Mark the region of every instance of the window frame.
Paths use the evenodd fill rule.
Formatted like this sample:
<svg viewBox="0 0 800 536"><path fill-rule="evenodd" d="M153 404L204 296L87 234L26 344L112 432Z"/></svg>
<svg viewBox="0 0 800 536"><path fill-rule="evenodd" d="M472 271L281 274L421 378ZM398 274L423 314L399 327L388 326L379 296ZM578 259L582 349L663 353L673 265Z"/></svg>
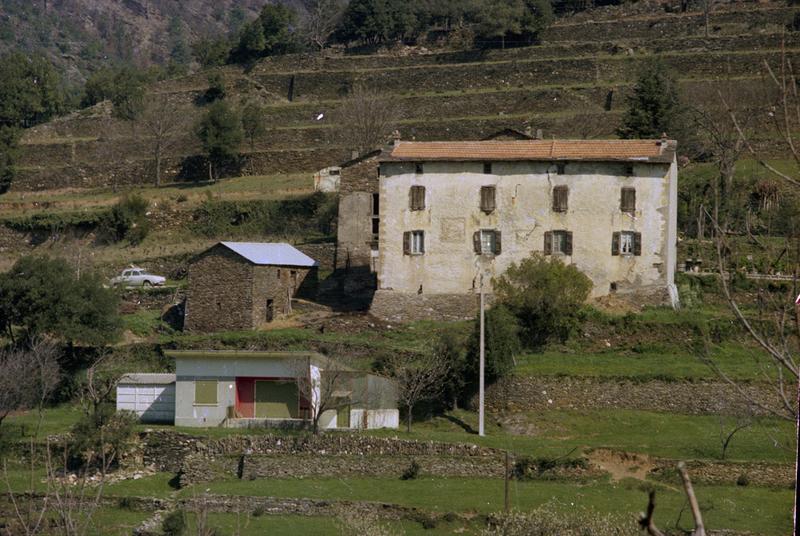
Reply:
<svg viewBox="0 0 800 536"><path fill-rule="evenodd" d="M423 185L412 185L409 189L409 210L414 211L418 211L425 210L426 206L426 187Z"/></svg>
<svg viewBox="0 0 800 536"><path fill-rule="evenodd" d="M424 174L424 164L421 162L415 162L414 167L415 165L415 174L419 175L420 174Z"/></svg>
<svg viewBox="0 0 800 536"><path fill-rule="evenodd" d="M409 255L424 255L425 251L425 232L422 230L414 230L410 232L410 246Z"/></svg>
<svg viewBox="0 0 800 536"><path fill-rule="evenodd" d="M630 256L634 255L635 247L635 233L632 231L620 231L619 250L619 254L622 256Z"/></svg>
<svg viewBox="0 0 800 536"><path fill-rule="evenodd" d="M620 191L620 211L627 214L634 215L636 211L636 187L622 187ZM626 204L626 196L632 196L632 204Z"/></svg>
<svg viewBox="0 0 800 536"><path fill-rule="evenodd" d="M479 196L479 205L481 211L487 214L494 212L497 208L497 189L495 185L485 185L480 187ZM485 194L483 192L492 192L491 195ZM489 198L491 198L491 202L489 202Z"/></svg>
<svg viewBox="0 0 800 536"><path fill-rule="evenodd" d="M219 403L219 397L218 388L219 380L194 380L194 391L193 406L217 406ZM207 384L213 384L213 388L214 402L198 401L198 388L201 384L205 384L207 388L211 386Z"/></svg>
<svg viewBox="0 0 800 536"><path fill-rule="evenodd" d="M565 175L566 173L566 162L557 162L556 165L556 174L559 175Z"/></svg>
<svg viewBox="0 0 800 536"><path fill-rule="evenodd" d="M544 234L544 255L568 256L572 256L574 249L573 245L574 241L572 232L564 229L558 229L556 230L546 231ZM564 238L558 241L563 246L561 249L555 250L556 236Z"/></svg>
<svg viewBox="0 0 800 536"><path fill-rule="evenodd" d="M569 200L569 187L565 185L558 185L553 187L552 194L552 212L563 213L568 212ZM559 203L563 195L563 205Z"/></svg>
<svg viewBox="0 0 800 536"><path fill-rule="evenodd" d="M483 162L483 174L493 174L492 167L492 162Z"/></svg>

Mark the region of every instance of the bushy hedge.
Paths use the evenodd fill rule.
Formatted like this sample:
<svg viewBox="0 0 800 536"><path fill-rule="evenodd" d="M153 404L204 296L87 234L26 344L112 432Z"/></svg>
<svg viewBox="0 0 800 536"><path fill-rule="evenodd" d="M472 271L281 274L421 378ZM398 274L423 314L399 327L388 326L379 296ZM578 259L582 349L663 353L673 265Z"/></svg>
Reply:
<svg viewBox="0 0 800 536"><path fill-rule="evenodd" d="M200 235L209 237L259 235L274 236L294 236L313 237L328 236L333 233L337 214L336 197L319 192L312 195L284 200L258 200L240 201L208 200L202 203L194 212L191 225L192 231Z"/></svg>

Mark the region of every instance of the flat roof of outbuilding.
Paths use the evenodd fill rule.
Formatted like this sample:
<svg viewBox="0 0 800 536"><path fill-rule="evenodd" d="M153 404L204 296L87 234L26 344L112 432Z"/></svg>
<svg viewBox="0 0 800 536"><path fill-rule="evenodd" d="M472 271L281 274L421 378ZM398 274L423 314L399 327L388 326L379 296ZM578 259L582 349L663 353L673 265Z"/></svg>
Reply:
<svg viewBox="0 0 800 536"><path fill-rule="evenodd" d="M291 245L286 243L231 242L225 241L219 243L255 264L262 265L274 265L287 266L310 267L318 266L318 262L306 255Z"/></svg>
<svg viewBox="0 0 800 536"><path fill-rule="evenodd" d="M176 382L176 375L173 373L126 373L119 380L118 384L151 385L168 385Z"/></svg>

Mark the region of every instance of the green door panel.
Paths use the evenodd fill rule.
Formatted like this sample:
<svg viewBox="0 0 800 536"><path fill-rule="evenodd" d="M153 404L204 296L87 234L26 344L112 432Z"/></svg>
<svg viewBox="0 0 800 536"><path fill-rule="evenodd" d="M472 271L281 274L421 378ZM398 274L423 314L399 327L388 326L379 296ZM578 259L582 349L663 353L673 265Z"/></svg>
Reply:
<svg viewBox="0 0 800 536"><path fill-rule="evenodd" d="M337 410L337 428L350 428L350 409L351 409L349 405L342 405Z"/></svg>
<svg viewBox="0 0 800 536"><path fill-rule="evenodd" d="M298 414L298 391L296 383L286 382L264 381L256 381L255 398L255 418L271 418L275 419L286 418L297 418Z"/></svg>

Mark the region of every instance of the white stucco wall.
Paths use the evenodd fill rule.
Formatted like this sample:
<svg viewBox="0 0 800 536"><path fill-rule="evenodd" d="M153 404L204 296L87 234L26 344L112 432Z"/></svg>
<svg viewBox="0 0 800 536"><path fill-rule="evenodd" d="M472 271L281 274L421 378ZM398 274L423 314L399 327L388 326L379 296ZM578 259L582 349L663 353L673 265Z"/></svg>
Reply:
<svg viewBox="0 0 800 536"><path fill-rule="evenodd" d="M235 405L236 395L235 377L246 377L293 378L297 376L299 360L280 358L248 357L176 357L175 418L175 425L180 426L218 426L226 417L228 407ZM217 405L198 405L194 403L195 391L195 380L217 380Z"/></svg>
<svg viewBox="0 0 800 536"><path fill-rule="evenodd" d="M389 163L382 164L380 184L380 252L378 280L379 289L416 293L421 285L425 294L474 292L478 285L478 274L483 270L490 278L502 274L511 263L526 258L534 251L543 251L544 231L567 230L573 232L573 255L562 259L567 263L574 263L594 282L593 297L608 294L611 282L617 282L620 292L651 286L665 287L671 281L674 268L674 220L676 212L677 173L675 165L635 163L633 176L625 176L625 164L584 162L568 163L565 174L557 175L555 164L534 162L493 162L492 174L484 174L482 162L425 162L423 174L415 174L413 163ZM502 253L496 257L476 255L473 248L473 233L481 229L496 229L502 231ZM616 231L633 231L642 233L642 256L611 255L612 233ZM403 231L425 230L425 255L403 255ZM552 212L552 188L558 185L569 186L568 212ZM496 210L488 215L480 211L480 187L496 185ZM426 187L426 209L419 211L409 211L409 189L413 184ZM633 216L620 211L621 187L634 187L636 191L636 211Z"/></svg>

